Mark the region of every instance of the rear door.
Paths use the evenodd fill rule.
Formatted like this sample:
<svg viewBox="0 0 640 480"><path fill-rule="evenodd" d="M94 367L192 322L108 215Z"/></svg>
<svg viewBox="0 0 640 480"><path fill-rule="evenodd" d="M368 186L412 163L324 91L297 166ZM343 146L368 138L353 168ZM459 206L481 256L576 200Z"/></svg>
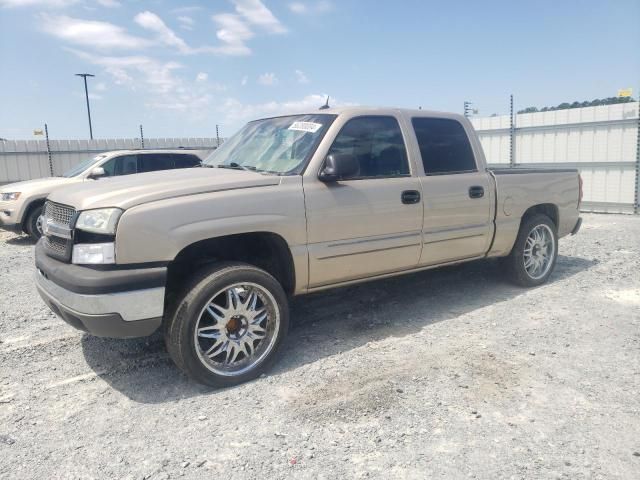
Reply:
<svg viewBox="0 0 640 480"><path fill-rule="evenodd" d="M420 265L428 265L442 263L484 255L489 247L493 233L492 210L493 194L492 183L487 172L478 170L474 153L463 124L453 118L413 117L411 121L425 174L421 177L424 202L423 243Z"/></svg>

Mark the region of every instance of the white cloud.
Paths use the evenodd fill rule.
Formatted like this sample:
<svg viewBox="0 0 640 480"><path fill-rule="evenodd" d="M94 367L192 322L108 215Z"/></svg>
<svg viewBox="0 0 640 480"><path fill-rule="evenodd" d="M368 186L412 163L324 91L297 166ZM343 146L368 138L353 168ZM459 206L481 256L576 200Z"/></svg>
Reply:
<svg viewBox="0 0 640 480"><path fill-rule="evenodd" d="M318 110L320 106L324 105L326 100L327 94L310 94L298 100L291 100L283 102L272 101L258 104L244 104L236 99L229 98L220 106L220 110L226 114L225 123L235 124L263 117L303 112L314 111ZM349 103L331 100L331 105L335 107L340 106L353 105Z"/></svg>
<svg viewBox="0 0 640 480"><path fill-rule="evenodd" d="M88 96L90 100L102 100L103 98L103 96L99 94L91 93L89 93Z"/></svg>
<svg viewBox="0 0 640 480"><path fill-rule="evenodd" d="M198 81L198 77L190 82L178 74L183 66L177 62L169 61L164 62L145 55L115 56L101 56L72 49L68 49L78 57L94 65L101 67L105 73L112 77L114 82L122 87L138 92L147 106L151 108L187 111L196 116L202 115L214 98L214 93L224 91L225 86L204 81Z"/></svg>
<svg viewBox="0 0 640 480"><path fill-rule="evenodd" d="M278 84L278 80L276 76L273 72L269 72L267 73L261 74L258 79L258 83L262 85L268 86L272 86Z"/></svg>
<svg viewBox="0 0 640 480"><path fill-rule="evenodd" d="M0 0L0 6L9 8L30 7L57 8L63 8L78 3L79 0Z"/></svg>
<svg viewBox="0 0 640 480"><path fill-rule="evenodd" d="M296 2L292 2L288 5L290 10L294 13L299 14L318 14L327 12L333 9L333 5L331 2L324 0L314 2L305 2L305 3L297 1Z"/></svg>
<svg viewBox="0 0 640 480"><path fill-rule="evenodd" d="M100 82L96 84L95 85L93 88L94 90L99 91L106 91L107 89L107 87L105 83L104 82Z"/></svg>
<svg viewBox="0 0 640 480"><path fill-rule="evenodd" d="M163 21L159 16L152 12L148 11L145 11L138 14L134 17L134 21L143 28L156 33L159 42L165 45L177 48L181 53L192 53L193 51L184 40L175 34Z"/></svg>
<svg viewBox="0 0 640 480"><path fill-rule="evenodd" d="M280 34L288 31L266 6L259 0L232 0L236 9L236 13L224 13L213 15L212 19L217 26L216 36L222 42L221 46L205 49L208 51L224 55L238 56L251 54L251 49L247 46L246 42L255 36L251 26L256 26L271 34Z"/></svg>
<svg viewBox="0 0 640 480"><path fill-rule="evenodd" d="M185 30L192 30L193 26L195 23L192 17L185 15L181 15L177 17L177 19L181 28Z"/></svg>
<svg viewBox="0 0 640 480"><path fill-rule="evenodd" d="M242 86L246 86L248 82L248 76L246 75L242 77L241 82L240 82Z"/></svg>
<svg viewBox="0 0 640 480"><path fill-rule="evenodd" d="M173 8L173 9L169 11L174 14L185 14L194 13L202 10L202 6L183 6L185 7L181 7Z"/></svg>
<svg viewBox="0 0 640 480"><path fill-rule="evenodd" d="M287 30L268 8L263 4L261 0L233 0L237 12L251 24L256 25L264 29L270 33L285 33Z"/></svg>
<svg viewBox="0 0 640 480"><path fill-rule="evenodd" d="M196 77L196 82L203 82L207 81L208 77L208 74L204 72L199 72Z"/></svg>
<svg viewBox="0 0 640 480"><path fill-rule="evenodd" d="M215 47L218 53L226 55L249 55L251 51L245 42L254 36L253 32L249 28L238 15L226 13L214 15L212 18L219 28L216 33L217 38L224 44L219 47Z"/></svg>
<svg viewBox="0 0 640 480"><path fill-rule="evenodd" d="M91 47L103 50L118 49L123 49L127 50L143 48L153 44L149 40L131 35L123 28L107 22L84 20L61 15L51 15L44 13L39 16L41 23L40 27L43 31L56 37L74 44Z"/></svg>
<svg viewBox="0 0 640 480"><path fill-rule="evenodd" d="M99 4L104 7L109 8L117 8L122 6L121 2L117 0L97 0L98 4Z"/></svg>
<svg viewBox="0 0 640 480"><path fill-rule="evenodd" d="M309 79L308 78L304 72L300 70L295 70L295 73L298 83L302 84L306 84L309 83Z"/></svg>

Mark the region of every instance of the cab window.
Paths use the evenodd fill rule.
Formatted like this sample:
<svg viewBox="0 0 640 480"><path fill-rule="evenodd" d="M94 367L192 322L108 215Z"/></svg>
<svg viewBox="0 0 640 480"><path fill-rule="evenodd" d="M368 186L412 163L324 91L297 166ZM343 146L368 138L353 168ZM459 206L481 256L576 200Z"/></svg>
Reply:
<svg viewBox="0 0 640 480"><path fill-rule="evenodd" d="M348 154L357 158L359 165L359 172L346 179L409 176L408 158L400 126L394 117L386 116L364 116L349 120L341 129L328 153L333 154Z"/></svg>
<svg viewBox="0 0 640 480"><path fill-rule="evenodd" d="M412 123L418 142L424 168L426 175L435 175L464 173L477 171L475 159L468 137L462 125L456 120L441 118L425 118L417 117L412 119Z"/></svg>

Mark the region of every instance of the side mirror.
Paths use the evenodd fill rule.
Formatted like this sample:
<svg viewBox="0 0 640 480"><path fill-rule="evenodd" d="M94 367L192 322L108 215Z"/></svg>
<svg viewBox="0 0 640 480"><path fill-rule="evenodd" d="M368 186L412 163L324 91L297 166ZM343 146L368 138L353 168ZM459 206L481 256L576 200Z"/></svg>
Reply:
<svg viewBox="0 0 640 480"><path fill-rule="evenodd" d="M104 168L100 167L94 167L90 172L88 178L95 179L97 179L106 175Z"/></svg>
<svg viewBox="0 0 640 480"><path fill-rule="evenodd" d="M331 154L326 157L323 167L318 176L319 180L325 182L334 182L346 177L350 177L356 175L359 171L359 162L355 156L347 154Z"/></svg>

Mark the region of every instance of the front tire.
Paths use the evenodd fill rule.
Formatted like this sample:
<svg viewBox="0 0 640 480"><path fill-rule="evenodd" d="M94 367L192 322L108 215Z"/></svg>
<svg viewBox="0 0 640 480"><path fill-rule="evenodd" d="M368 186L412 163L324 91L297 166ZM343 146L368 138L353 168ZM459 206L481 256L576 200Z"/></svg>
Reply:
<svg viewBox="0 0 640 480"><path fill-rule="evenodd" d="M28 216L26 220L25 228L26 232L34 241L38 241L42 235L41 214L42 216L43 206L39 206L34 208L30 211Z"/></svg>
<svg viewBox="0 0 640 480"><path fill-rule="evenodd" d="M505 258L504 262L510 278L515 284L525 287L534 287L545 283L551 274L556 264L558 249L557 227L549 217L543 214L536 214L523 221L513 248L509 256Z"/></svg>
<svg viewBox="0 0 640 480"><path fill-rule="evenodd" d="M250 265L238 263L226 263L214 265L196 275L179 298L165 321L165 341L169 354L179 368L198 382L215 387L233 386L257 377L273 363L279 348L288 331L289 317L287 297L280 283L265 271Z"/></svg>

